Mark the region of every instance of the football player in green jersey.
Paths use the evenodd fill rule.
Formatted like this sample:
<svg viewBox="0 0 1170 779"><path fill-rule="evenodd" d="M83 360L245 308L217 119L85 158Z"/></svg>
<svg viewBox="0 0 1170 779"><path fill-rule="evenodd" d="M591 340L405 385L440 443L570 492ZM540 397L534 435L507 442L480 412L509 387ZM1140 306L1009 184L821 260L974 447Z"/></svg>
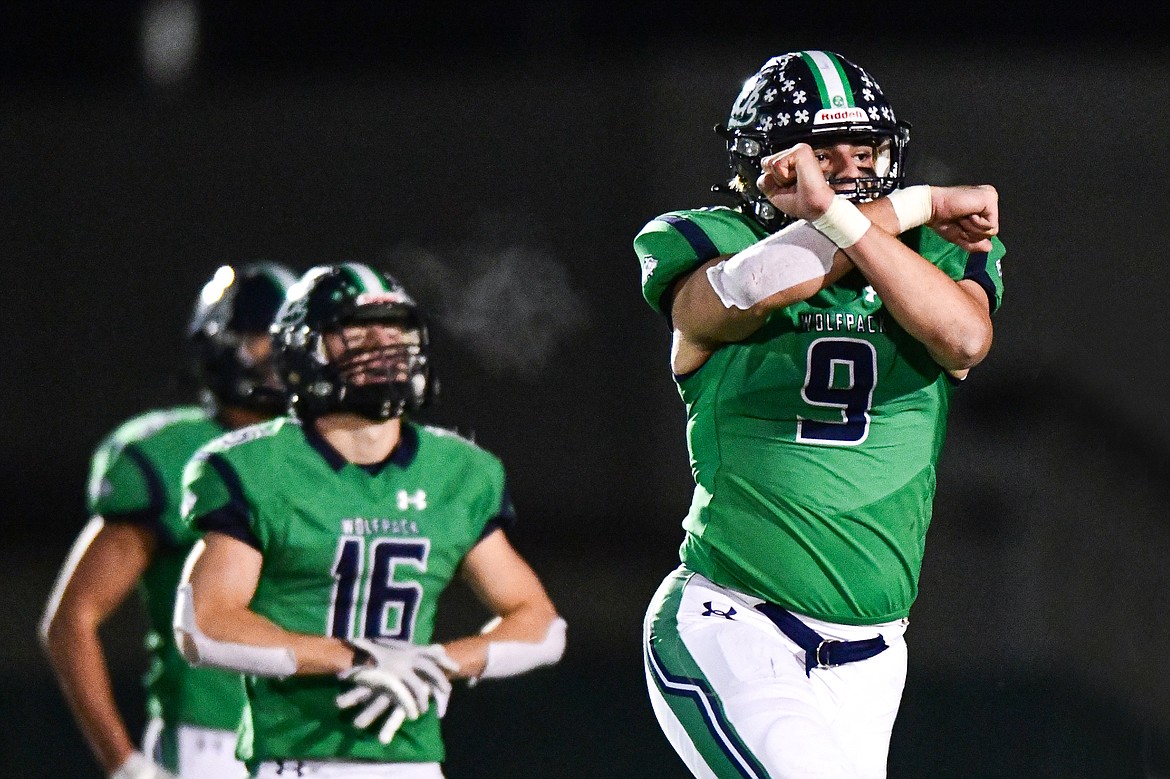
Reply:
<svg viewBox="0 0 1170 779"><path fill-rule="evenodd" d="M294 277L290 270L270 262L221 267L202 289L188 331L204 396L203 404L152 411L127 421L101 442L92 459L88 496L92 519L79 536L59 576L41 624L41 636L65 696L97 760L113 779L150 779L175 775L188 779L228 779L245 773L234 754L244 701L241 675L189 667L174 646L171 624L176 589L184 561L196 538L180 518L182 467L198 447L229 430L272 417L287 408L287 398L271 359L271 338L268 329ZM148 610L150 629L146 642L154 660L145 680L150 726L138 751L116 706L98 628L124 602L136 584Z"/></svg>
<svg viewBox="0 0 1170 779"><path fill-rule="evenodd" d="M987 355L992 339L991 317L1002 297L997 193L991 186L902 186L909 125L899 122L878 84L864 69L831 51L799 51L772 58L745 83L724 130L733 175L728 187L737 205L666 213L647 224L635 239L646 300L673 328L671 367L688 414L687 437L695 485L677 570L667 577L650 604L643 629L648 692L660 725L687 766L697 777L885 777L889 741L905 682L907 616L915 597L935 488L935 471L954 387Z"/></svg>
<svg viewBox="0 0 1170 779"><path fill-rule="evenodd" d="M565 646L565 626L532 569L513 548L502 530L515 519L502 464L494 455L457 435L412 420L432 391L427 327L415 302L392 277L363 263L348 263L311 269L290 291L274 326L278 364L292 395L294 415L229 434L204 447L186 469L187 521L207 536L191 555L188 582L180 587L174 630L191 663L245 671L254 732L248 764L253 776L380 777L439 778L445 754L439 727L453 679L503 678L558 661ZM494 616L482 633L438 644L433 635L438 598L457 573Z"/></svg>

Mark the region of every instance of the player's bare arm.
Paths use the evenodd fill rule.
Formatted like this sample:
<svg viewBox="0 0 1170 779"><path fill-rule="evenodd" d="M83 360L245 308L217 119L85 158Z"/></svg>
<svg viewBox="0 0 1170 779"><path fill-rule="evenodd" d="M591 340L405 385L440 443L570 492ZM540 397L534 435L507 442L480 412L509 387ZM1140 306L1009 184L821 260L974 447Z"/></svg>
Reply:
<svg viewBox="0 0 1170 779"><path fill-rule="evenodd" d="M461 665L455 678L475 678L492 675L489 656L503 648L500 671L509 671L508 665L517 668L530 661L533 667L558 661L564 646L564 624L534 571L512 546L503 531L497 529L478 543L466 556L461 567L461 576L477 597L498 618L491 621L489 629L478 635L461 638L444 644L449 656ZM518 657L508 657L509 652L518 653Z"/></svg>
<svg viewBox="0 0 1170 779"><path fill-rule="evenodd" d="M298 633L286 630L248 608L259 582L262 560L260 552L251 546L223 533L208 532L202 544L193 550L189 576L195 619L199 630L213 641L253 647L290 651L295 659L295 675L336 674L352 667L355 652L339 639Z"/></svg>
<svg viewBox="0 0 1170 779"><path fill-rule="evenodd" d="M900 241L879 222L878 229L867 229L845 251L880 296L886 309L910 334L926 346L933 358L947 371L961 372L978 364L988 353L993 338L987 295L974 281L955 281ZM809 145L799 143L791 149L767 159L760 187L774 204L792 216L814 222L823 217L836 197ZM966 231L998 230L998 211L987 202L994 190L970 188L970 207L979 209L949 222L966 224ZM940 199L944 217L955 215L964 201L958 195ZM990 247L990 235L973 243L972 247ZM877 219L888 219L894 210L886 204ZM861 212L869 218L869 210Z"/></svg>
<svg viewBox="0 0 1170 779"><path fill-rule="evenodd" d="M123 764L136 748L117 709L99 630L109 617L127 598L150 561L156 540L149 530L138 525L105 523L101 517L94 517L79 536L60 574L41 623L41 640L78 724L93 752L108 773Z"/></svg>

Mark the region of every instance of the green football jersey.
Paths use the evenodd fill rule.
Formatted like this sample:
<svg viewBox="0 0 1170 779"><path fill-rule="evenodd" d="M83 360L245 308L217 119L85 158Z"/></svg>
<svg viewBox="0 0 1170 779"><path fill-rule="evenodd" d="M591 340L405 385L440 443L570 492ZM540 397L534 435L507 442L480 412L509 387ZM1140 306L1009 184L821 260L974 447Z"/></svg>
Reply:
<svg viewBox="0 0 1170 779"><path fill-rule="evenodd" d="M514 513L506 490L504 468L496 456L447 431L403 421L401 442L387 461L371 467L346 462L313 428L288 417L228 434L204 448L188 465L186 519L201 530L225 532L255 547L263 554L263 566L250 609L290 631L343 638L384 637L430 644L438 601L466 554L498 524L510 524ZM349 685L331 676L295 676L285 679L247 677L254 735L251 764L274 759L336 759L384 762L442 762L445 754L435 705L417 720L406 722L389 745L380 744L375 730L354 727L354 712L338 710L334 698Z"/></svg>
<svg viewBox="0 0 1170 779"><path fill-rule="evenodd" d="M685 565L712 580L816 618L847 624L872 624L905 617L915 599L936 482L936 465L944 438L954 382L919 343L897 324L860 273L855 271L808 300L773 313L761 329L743 341L722 346L694 373L675 377L688 414L687 437L695 488L680 555ZM643 268L643 295L656 310L669 315L669 284L707 260L743 250L766 234L754 221L732 209L718 208L669 213L649 223L634 241ZM901 239L954 279L973 279L985 289L993 312L1002 299L1000 260L1005 250L997 239L992 253L967 253L924 227L905 233Z"/></svg>
<svg viewBox="0 0 1170 779"><path fill-rule="evenodd" d="M185 724L224 730L237 730L245 703L242 676L216 670L192 668L177 651L171 628L176 589L186 557L198 537L182 520L180 508L184 465L200 446L226 432L203 408L188 406L145 413L124 423L99 444L92 458L88 488L89 511L102 516L107 523L132 522L148 527L158 539L155 551L138 584L151 627L145 642L153 660L145 679L149 715L161 717L169 727Z"/></svg>

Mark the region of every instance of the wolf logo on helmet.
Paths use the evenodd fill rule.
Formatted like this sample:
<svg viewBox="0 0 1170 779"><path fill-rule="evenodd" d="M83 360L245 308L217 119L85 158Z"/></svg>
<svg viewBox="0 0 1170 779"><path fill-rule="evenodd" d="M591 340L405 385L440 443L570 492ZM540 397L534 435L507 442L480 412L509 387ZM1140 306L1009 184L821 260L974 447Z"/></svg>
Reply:
<svg viewBox="0 0 1170 779"><path fill-rule="evenodd" d="M873 144L875 165L871 176L831 181L837 191L855 201L871 200L889 193L902 185L910 125L896 119L893 109L876 81L862 68L836 53L815 50L790 53L769 59L743 86L725 125L716 130L726 140L732 177L726 185L714 187L735 197L743 209L772 233L793 221L777 209L756 189L756 181L762 172L760 159L802 142L814 145L844 141Z"/></svg>
<svg viewBox="0 0 1170 779"><path fill-rule="evenodd" d="M435 390L429 363L429 334L418 304L391 275L360 262L313 267L291 288L272 327L279 370L292 395L292 407L299 417L307 420L330 413L349 412L374 420L386 420L419 410L430 400ZM347 346L339 353L331 353L326 343L327 334L340 334L347 327L378 324L395 326L401 333L400 341L377 346Z"/></svg>

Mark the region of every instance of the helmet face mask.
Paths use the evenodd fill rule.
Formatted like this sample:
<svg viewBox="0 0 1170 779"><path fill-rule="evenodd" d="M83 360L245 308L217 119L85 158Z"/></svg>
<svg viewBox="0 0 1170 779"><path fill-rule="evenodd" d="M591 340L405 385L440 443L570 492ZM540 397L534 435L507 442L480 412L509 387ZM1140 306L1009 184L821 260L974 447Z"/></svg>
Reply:
<svg viewBox="0 0 1170 779"><path fill-rule="evenodd" d="M726 188L740 201L740 206L772 233L794 221L774 207L758 190L755 183L762 172L761 159L803 142L817 149L840 143L872 146L874 161L873 175L829 181L839 193L859 202L875 199L902 186L910 126L897 118L876 81L864 69L829 51L802 51L774 57L746 81L720 134L725 137L732 176Z"/></svg>
<svg viewBox="0 0 1170 779"><path fill-rule="evenodd" d="M285 413L289 395L280 382L272 357L270 325L295 277L288 269L274 263L258 262L235 267L223 265L204 286L194 308L187 332L194 354L195 369L205 391L219 405L240 408L268 415Z"/></svg>
<svg viewBox="0 0 1170 779"><path fill-rule="evenodd" d="M416 411L428 402L433 391L430 373L428 331L415 302L393 278L364 264L349 263L312 269L292 288L273 329L281 375L293 394L291 403L299 416L309 419L330 413L353 413L374 421L383 421Z"/></svg>

